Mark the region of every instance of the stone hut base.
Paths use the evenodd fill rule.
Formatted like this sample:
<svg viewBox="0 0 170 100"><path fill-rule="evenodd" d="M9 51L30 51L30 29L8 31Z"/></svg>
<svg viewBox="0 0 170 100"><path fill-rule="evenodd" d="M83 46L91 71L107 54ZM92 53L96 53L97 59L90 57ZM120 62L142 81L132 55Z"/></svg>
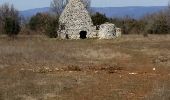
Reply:
<svg viewBox="0 0 170 100"><path fill-rule="evenodd" d="M96 38L97 37L97 33L95 32L86 31L82 30L63 30L59 32L59 38L64 39L81 39L92 38Z"/></svg>

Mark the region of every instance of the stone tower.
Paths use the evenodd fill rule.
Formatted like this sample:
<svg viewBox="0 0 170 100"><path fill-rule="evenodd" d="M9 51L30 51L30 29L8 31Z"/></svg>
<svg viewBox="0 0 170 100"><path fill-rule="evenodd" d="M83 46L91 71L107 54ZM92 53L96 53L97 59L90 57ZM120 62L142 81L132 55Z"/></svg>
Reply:
<svg viewBox="0 0 170 100"><path fill-rule="evenodd" d="M59 32L59 37L63 39L77 39L92 38L96 36L95 31L95 27L93 25L92 20L87 10L83 4L80 0L69 0L69 2L66 6L59 19L59 29L58 34Z"/></svg>

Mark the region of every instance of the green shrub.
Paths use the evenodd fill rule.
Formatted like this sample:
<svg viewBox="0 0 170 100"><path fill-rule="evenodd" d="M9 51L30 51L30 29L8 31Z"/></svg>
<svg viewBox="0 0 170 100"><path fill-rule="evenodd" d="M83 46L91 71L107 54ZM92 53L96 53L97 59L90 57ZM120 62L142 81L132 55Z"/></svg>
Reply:
<svg viewBox="0 0 170 100"><path fill-rule="evenodd" d="M14 36L18 35L19 31L20 33L20 24L18 20L11 17L6 17L5 20L5 26L4 30L5 28L5 32L8 36L12 37L10 36Z"/></svg>
<svg viewBox="0 0 170 100"><path fill-rule="evenodd" d="M44 34L51 38L57 38L58 23L58 17L57 17L53 15L51 15L47 13L38 13L30 19L29 24L29 28L34 31L38 31L42 33L46 33Z"/></svg>
<svg viewBox="0 0 170 100"><path fill-rule="evenodd" d="M58 25L58 19L52 18L50 18L49 20L48 18L45 29L45 34L50 38L57 38L58 37L57 33Z"/></svg>
<svg viewBox="0 0 170 100"><path fill-rule="evenodd" d="M105 14L102 14L98 12L93 15L92 16L92 20L94 24L95 25L99 25L104 24L104 23L109 21L109 20L106 16Z"/></svg>
<svg viewBox="0 0 170 100"><path fill-rule="evenodd" d="M37 27L38 23L38 18L36 17L32 17L29 22L29 27L30 29L35 31Z"/></svg>
<svg viewBox="0 0 170 100"><path fill-rule="evenodd" d="M32 16L28 24L30 29L34 31L41 30L42 26L43 28L44 23L45 19L44 21L45 15L46 14L38 13L34 16Z"/></svg>
<svg viewBox="0 0 170 100"><path fill-rule="evenodd" d="M17 9L16 10L14 6L7 3L3 3L5 4L0 5L0 30L1 34L7 34L9 36L13 36L17 35L20 31L20 18L19 11Z"/></svg>

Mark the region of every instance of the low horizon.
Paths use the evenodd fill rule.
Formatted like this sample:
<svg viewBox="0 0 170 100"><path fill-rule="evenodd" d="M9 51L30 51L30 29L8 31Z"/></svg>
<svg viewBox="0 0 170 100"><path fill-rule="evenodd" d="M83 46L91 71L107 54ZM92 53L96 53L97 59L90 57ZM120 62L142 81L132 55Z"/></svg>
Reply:
<svg viewBox="0 0 170 100"><path fill-rule="evenodd" d="M167 6L120 6L118 7L91 7L94 8L120 8L133 7L169 7ZM43 7L33 8L22 10L18 10L20 11L24 11L36 9L49 8L50 8L50 6L48 7Z"/></svg>

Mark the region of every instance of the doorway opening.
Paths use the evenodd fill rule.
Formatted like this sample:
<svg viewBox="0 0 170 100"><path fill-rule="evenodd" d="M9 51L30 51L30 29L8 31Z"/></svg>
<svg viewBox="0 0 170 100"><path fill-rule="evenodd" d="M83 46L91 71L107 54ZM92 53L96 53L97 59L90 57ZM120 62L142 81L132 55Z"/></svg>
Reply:
<svg viewBox="0 0 170 100"><path fill-rule="evenodd" d="M87 37L87 32L86 31L82 31L78 34L80 34L80 39L86 39Z"/></svg>

